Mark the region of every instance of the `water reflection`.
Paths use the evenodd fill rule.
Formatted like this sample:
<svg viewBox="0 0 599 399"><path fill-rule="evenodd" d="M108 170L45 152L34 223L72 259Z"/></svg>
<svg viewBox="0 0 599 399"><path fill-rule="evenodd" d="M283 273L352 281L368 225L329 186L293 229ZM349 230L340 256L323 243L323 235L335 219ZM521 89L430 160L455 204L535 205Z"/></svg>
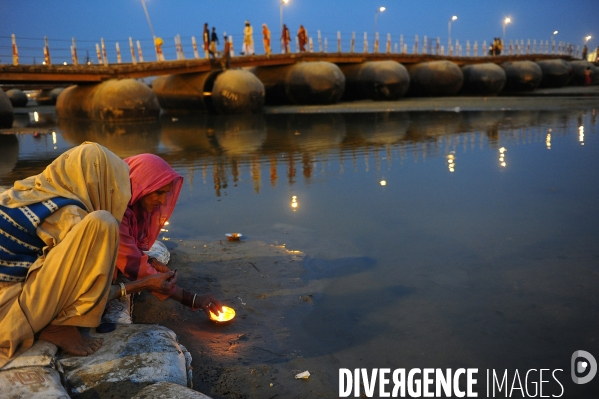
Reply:
<svg viewBox="0 0 599 399"><path fill-rule="evenodd" d="M583 146L588 132L594 132L598 110L574 110L567 112L533 111L469 112L409 112L358 114L237 115L164 116L157 122L107 124L68 120L56 121L53 114L38 114L37 121L29 114L17 114L12 131L45 128L51 137L38 133L33 136L38 144L23 136L2 147L4 163L1 184L9 184L21 177L17 160L27 160L26 171L37 173L61 151L86 141L95 141L109 148L122 158L144 152L158 153L173 165L186 170L189 184L193 184L195 174L200 171L203 183L211 180L217 197L232 183L236 187L248 174L256 193L265 183L275 188L282 178L289 185L297 184L299 178L308 184L315 176L333 172L343 175L346 160L351 159L355 171L363 167L367 171L373 166L378 172L385 161L388 169L397 158L401 166L406 160L406 154L412 153L414 161L445 157L449 172L456 172L456 160L462 153L488 147L498 150L509 145L542 142L548 150L554 147L555 138L563 135L574 124L578 132L577 141ZM503 168L507 165L503 152L499 163ZM264 182L262 174L268 172L268 180ZM358 157L363 158L363 163L357 163ZM335 158L340 162L330 164ZM378 181L386 181L381 175Z"/></svg>
<svg viewBox="0 0 599 399"><path fill-rule="evenodd" d="M94 141L112 150L114 153L123 158L141 153L155 153L159 151L160 137L160 124L156 122L114 123L103 123L83 121L82 120L60 119L57 124L62 133L62 137L74 147L85 141Z"/></svg>

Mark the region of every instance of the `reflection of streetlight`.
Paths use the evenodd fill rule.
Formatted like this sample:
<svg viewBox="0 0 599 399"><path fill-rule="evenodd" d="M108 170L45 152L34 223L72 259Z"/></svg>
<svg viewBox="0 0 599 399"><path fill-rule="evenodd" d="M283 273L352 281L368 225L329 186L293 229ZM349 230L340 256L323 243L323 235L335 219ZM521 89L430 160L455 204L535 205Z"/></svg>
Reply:
<svg viewBox="0 0 599 399"><path fill-rule="evenodd" d="M283 5L288 3L290 1L288 0L281 0L280 5L280 21L281 33L283 30Z"/></svg>
<svg viewBox="0 0 599 399"><path fill-rule="evenodd" d="M447 155L448 165L448 169L450 172L454 172L455 170L455 159L456 159L454 150L451 153Z"/></svg>
<svg viewBox="0 0 599 399"><path fill-rule="evenodd" d="M375 11L374 18L374 34L376 37L377 27L377 16L379 12L383 13L386 9L386 7L382 6Z"/></svg>
<svg viewBox="0 0 599 399"><path fill-rule="evenodd" d="M500 155L499 158L500 166L505 167L506 167L505 156L505 152L508 150L504 147L501 147L499 150Z"/></svg>
<svg viewBox="0 0 599 399"><path fill-rule="evenodd" d="M506 25L510 23L511 23L511 18L507 17L506 17L503 22L503 40L505 43L505 39L506 33L505 35Z"/></svg>
<svg viewBox="0 0 599 399"><path fill-rule="evenodd" d="M290 205L294 212L297 210L299 204L298 204L297 200L297 196L292 196L292 200Z"/></svg>
<svg viewBox="0 0 599 399"><path fill-rule="evenodd" d="M451 26L452 22L458 19L458 17L454 15L448 22L448 52L450 51L451 47Z"/></svg>

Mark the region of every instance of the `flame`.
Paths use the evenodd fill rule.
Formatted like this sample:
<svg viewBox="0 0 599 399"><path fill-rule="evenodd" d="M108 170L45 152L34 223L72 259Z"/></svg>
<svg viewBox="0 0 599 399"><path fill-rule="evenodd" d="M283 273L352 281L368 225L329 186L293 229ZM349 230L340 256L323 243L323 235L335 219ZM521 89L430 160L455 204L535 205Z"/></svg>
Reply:
<svg viewBox="0 0 599 399"><path fill-rule="evenodd" d="M210 313L210 318L212 321L221 322L226 322L232 320L235 316L235 310L231 308L226 306L222 306L222 312L219 312L218 315L214 314L211 310Z"/></svg>

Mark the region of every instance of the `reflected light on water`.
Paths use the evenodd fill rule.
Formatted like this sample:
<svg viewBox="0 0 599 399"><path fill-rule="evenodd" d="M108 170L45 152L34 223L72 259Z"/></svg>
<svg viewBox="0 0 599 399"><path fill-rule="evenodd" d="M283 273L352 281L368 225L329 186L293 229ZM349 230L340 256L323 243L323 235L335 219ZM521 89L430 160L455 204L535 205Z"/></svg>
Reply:
<svg viewBox="0 0 599 399"><path fill-rule="evenodd" d="M454 172L455 170L455 159L456 159L454 150L448 156L447 154L448 165L448 169L450 172Z"/></svg>
<svg viewBox="0 0 599 399"><path fill-rule="evenodd" d="M504 147L501 147L499 150L500 155L499 158L500 166L505 167L506 167L505 156L505 152L508 150Z"/></svg>
<svg viewBox="0 0 599 399"><path fill-rule="evenodd" d="M381 186L386 186L387 182L385 180L381 180L380 183Z"/></svg>
<svg viewBox="0 0 599 399"><path fill-rule="evenodd" d="M291 208L292 208L294 212L296 211L299 205L297 201L297 196L292 196L291 204Z"/></svg>
<svg viewBox="0 0 599 399"><path fill-rule="evenodd" d="M549 132L546 137L546 145L547 149L551 149L551 135Z"/></svg>
<svg viewBox="0 0 599 399"><path fill-rule="evenodd" d="M578 139L581 145L584 145L584 126L579 126L578 130L579 132Z"/></svg>

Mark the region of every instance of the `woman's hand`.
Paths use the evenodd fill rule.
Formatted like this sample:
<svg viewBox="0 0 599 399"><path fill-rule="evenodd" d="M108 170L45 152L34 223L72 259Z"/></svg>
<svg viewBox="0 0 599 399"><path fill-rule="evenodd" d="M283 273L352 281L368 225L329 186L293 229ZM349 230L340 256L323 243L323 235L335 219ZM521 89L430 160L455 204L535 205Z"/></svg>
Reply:
<svg viewBox="0 0 599 399"><path fill-rule="evenodd" d="M140 280L143 282L146 289L153 292L157 292L163 294L169 294L176 285L178 278L176 271L168 271L164 273L157 273L153 275L148 276Z"/></svg>
<svg viewBox="0 0 599 399"><path fill-rule="evenodd" d="M211 294L206 295L197 295L193 307L196 308L201 308L206 314L210 319L210 310L216 315L222 311L222 304Z"/></svg>
<svg viewBox="0 0 599 399"><path fill-rule="evenodd" d="M166 265L154 258L149 258L148 261L148 263L155 268L158 272L162 273L166 273L170 271L170 270Z"/></svg>

